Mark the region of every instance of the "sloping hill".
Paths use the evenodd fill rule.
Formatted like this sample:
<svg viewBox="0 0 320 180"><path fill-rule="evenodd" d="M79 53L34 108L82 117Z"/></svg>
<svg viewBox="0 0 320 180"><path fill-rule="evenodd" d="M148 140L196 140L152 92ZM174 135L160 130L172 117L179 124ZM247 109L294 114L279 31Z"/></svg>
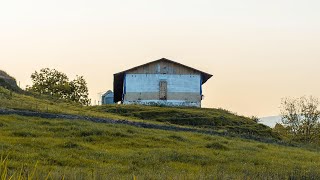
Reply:
<svg viewBox="0 0 320 180"><path fill-rule="evenodd" d="M134 175L138 179L264 179L320 179L320 170L314 167L320 166L320 153L316 151L265 143L233 137L224 137L188 132L179 132L151 129L145 129L126 125L95 123L84 120L51 119L13 115L0 115L0 152L9 158L0 165L0 175L8 167L7 175L18 178L19 172L23 172L22 176L26 177L34 172L34 179L44 179L48 176L54 179L133 179Z"/></svg>
<svg viewBox="0 0 320 180"><path fill-rule="evenodd" d="M86 107L45 96L30 96L13 92L0 86L0 177L8 177L30 179L99 179L232 179L320 179L320 153L318 149L312 148L301 148L283 145L267 126L261 125L249 118L237 115L221 109L180 108L114 105Z"/></svg>
<svg viewBox="0 0 320 180"><path fill-rule="evenodd" d="M16 80L5 72L1 70L0 71L0 86L1 86L7 89L17 92L21 92L21 90L17 85Z"/></svg>
<svg viewBox="0 0 320 180"><path fill-rule="evenodd" d="M221 132L239 134L256 136L261 137L267 137L278 138L272 134L271 128L261 124L256 123L255 121L247 117L241 116L236 115L226 110L209 108L208 109L200 108L182 108L141 106L137 105L106 105L104 106L98 106L90 108L99 112L105 112L123 116L132 118L136 118L141 119L147 121L162 122L162 123L178 125L194 127L205 129L215 130Z"/></svg>
<svg viewBox="0 0 320 180"><path fill-rule="evenodd" d="M117 105L101 106L92 106L86 107L73 103L55 99L50 99L51 97L42 96L36 97L29 96L16 93L11 93L7 90L0 88L0 96L7 97L9 98L0 98L0 103L2 108L34 111L39 112L54 113L59 114L61 113L66 114L87 116L105 118L117 120L122 120L142 122L156 124L162 124L174 126L179 126L210 131L214 131L220 134L230 135L234 135L252 139L272 139L276 140L277 138L272 132L271 128L255 122L249 118L233 114L225 110L217 109L182 108L158 107Z"/></svg>
<svg viewBox="0 0 320 180"><path fill-rule="evenodd" d="M281 118L281 116L271 116L267 117L264 117L260 118L260 121L261 123L273 128L278 123L282 123Z"/></svg>

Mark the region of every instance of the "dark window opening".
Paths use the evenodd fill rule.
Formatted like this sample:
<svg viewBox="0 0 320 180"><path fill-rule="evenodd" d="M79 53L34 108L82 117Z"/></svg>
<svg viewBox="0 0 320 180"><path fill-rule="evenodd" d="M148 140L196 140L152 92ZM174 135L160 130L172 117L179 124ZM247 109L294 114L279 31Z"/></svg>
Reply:
<svg viewBox="0 0 320 180"><path fill-rule="evenodd" d="M159 89L159 99L162 100L167 100L167 82L165 81L160 81L159 86L160 86Z"/></svg>

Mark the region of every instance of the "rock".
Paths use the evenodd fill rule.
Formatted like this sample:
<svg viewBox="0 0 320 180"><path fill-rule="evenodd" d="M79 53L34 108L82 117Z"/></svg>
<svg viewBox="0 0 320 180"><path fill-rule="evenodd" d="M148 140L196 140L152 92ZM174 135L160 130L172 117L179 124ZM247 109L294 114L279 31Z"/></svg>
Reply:
<svg viewBox="0 0 320 180"><path fill-rule="evenodd" d="M18 86L16 82L15 78L12 77L5 72L1 70L0 71L0 86L13 91L20 92L21 90Z"/></svg>

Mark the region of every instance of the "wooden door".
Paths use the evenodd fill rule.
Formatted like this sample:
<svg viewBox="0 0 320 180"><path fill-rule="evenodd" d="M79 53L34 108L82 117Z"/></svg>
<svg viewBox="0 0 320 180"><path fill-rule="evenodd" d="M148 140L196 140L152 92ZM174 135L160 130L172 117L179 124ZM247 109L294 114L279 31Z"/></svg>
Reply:
<svg viewBox="0 0 320 180"><path fill-rule="evenodd" d="M159 92L159 97L160 95L159 99L162 100L167 100L167 82L165 81L160 81L159 87L160 85Z"/></svg>

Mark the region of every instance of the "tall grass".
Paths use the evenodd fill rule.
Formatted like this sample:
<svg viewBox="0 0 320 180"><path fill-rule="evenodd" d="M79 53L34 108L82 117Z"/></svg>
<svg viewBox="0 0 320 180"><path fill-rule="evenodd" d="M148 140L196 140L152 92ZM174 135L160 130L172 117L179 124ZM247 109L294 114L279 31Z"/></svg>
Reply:
<svg viewBox="0 0 320 180"><path fill-rule="evenodd" d="M35 118L11 115L9 116L0 116L0 122L4 124L0 129L0 152L10 155L2 158L1 174L9 178L17 179L20 175L25 179L32 177L36 179L86 179L132 179L135 175L136 179L290 179L320 179L320 153L316 150L309 150L302 148L289 147L236 138L215 136L183 132L172 132L160 130L143 129L124 125L101 124L84 121L71 121L67 120Z"/></svg>

